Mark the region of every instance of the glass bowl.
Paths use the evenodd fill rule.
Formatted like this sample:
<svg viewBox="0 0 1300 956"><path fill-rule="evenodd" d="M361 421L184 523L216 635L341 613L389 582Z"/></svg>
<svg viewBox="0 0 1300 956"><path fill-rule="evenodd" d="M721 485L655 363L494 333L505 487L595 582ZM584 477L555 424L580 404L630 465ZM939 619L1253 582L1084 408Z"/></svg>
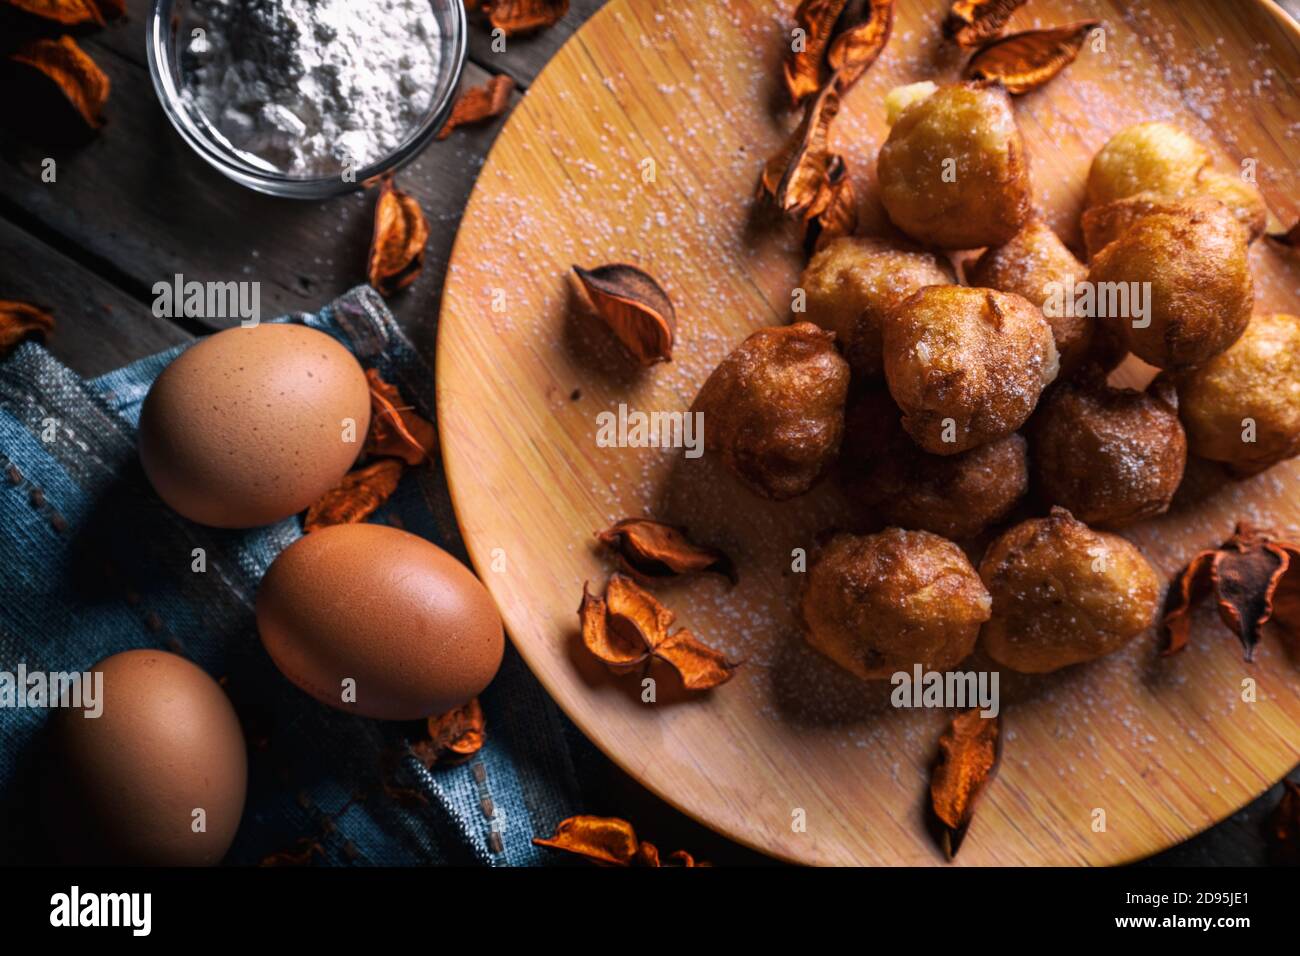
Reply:
<svg viewBox="0 0 1300 956"><path fill-rule="evenodd" d="M203 159L231 179L251 189L276 196L304 199L320 199L353 191L413 160L437 133L450 115L466 54L466 18L461 0L429 0L439 29L440 69L427 114L391 153L355 170L355 181L344 181L342 174L305 176L274 170L255 164L227 141L182 97L181 48L192 27L203 25L191 12L189 0L155 0L148 24L147 49L150 71L162 108L181 137Z"/></svg>

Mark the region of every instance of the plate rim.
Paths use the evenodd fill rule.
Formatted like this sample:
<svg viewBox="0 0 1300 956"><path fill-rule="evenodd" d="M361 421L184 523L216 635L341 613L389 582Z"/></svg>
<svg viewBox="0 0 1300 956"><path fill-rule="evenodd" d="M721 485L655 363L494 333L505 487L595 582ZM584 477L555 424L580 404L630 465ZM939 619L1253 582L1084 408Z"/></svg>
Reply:
<svg viewBox="0 0 1300 956"><path fill-rule="evenodd" d="M818 865L816 861L800 858L777 847L764 845L688 809L666 789L636 773L620 755L604 745L579 714L567 706L546 675L545 669L534 665L533 657L506 625L505 630L511 644L552 701L602 755L642 787L686 817L722 837L770 859L796 866ZM491 555L478 553L478 546L464 530L463 498L457 491L459 476L452 473L465 465L466 481L472 477L473 468L459 459L455 469L442 436L451 433L444 420L444 373L448 362L443 340L451 307L447 289L450 282L444 282L439 301L434 363L435 411L441 456L453 514L473 570L490 594L492 576L483 574ZM496 157L512 124L522 121L522 108L529 92L542 82L571 44L577 43L587 27L629 5L630 0L609 0L564 41L529 85L497 135L475 177L448 256L448 277L466 239L464 225L483 192L483 173ZM1177 847L1222 823L1264 795L1286 777L1289 771L1252 794L1223 816L1192 828L1186 835L1148 854L1125 855L1106 865L1124 867ZM1268 12L1281 30L1300 48L1300 23L1274 0L1251 0L1258 7ZM1033 864L1003 864L1009 866Z"/></svg>

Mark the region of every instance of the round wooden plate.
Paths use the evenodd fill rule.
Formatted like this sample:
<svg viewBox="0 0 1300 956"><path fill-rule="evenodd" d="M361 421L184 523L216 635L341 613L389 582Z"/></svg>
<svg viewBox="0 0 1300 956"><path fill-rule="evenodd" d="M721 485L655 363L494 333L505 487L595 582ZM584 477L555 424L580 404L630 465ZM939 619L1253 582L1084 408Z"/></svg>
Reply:
<svg viewBox="0 0 1300 956"><path fill-rule="evenodd" d="M740 488L709 456L688 459L680 448L607 447L598 440L601 412L683 412L715 364L755 328L787 322L803 258L795 230L755 211L751 197L759 168L796 119L781 107L780 61L788 41L794 0L731 0L727 4L613 0L567 43L530 89L496 143L475 188L457 239L444 295L437 354L437 399L446 470L469 552L527 663L575 723L629 773L670 803L733 839L786 860L822 864L930 864L942 859L923 825L929 765L948 712L891 708L888 685L860 684L803 646L791 611L801 578L791 554L852 514L834 481L789 504L761 502ZM1294 766L1300 744L1300 652L1270 633L1251 666L1211 612L1202 612L1185 653L1161 660L1154 633L1105 660L1033 680L1002 674L1005 755L958 858L960 864L1111 864L1152 854L1222 820ZM1169 118L1209 144L1225 171L1250 162L1275 215L1289 224L1300 211L1300 37L1281 11L1268 2L1033 2L1013 17L1011 30L1100 17L1106 38L1042 91L1016 99L1040 207L1070 244L1079 247L1077 224L1089 160L1111 134L1136 121ZM732 683L693 698L679 690L671 673L656 672L656 701L643 703L638 676L613 676L581 648L576 613L585 580L600 590L613 565L594 545L593 532L641 513L689 526L695 538L727 549L739 563L739 586L706 576L655 587L683 626L745 663ZM874 198L874 156L886 133L882 97L895 84L956 77L961 62L939 42L945 3L900 2L890 47L848 97L834 128L862 200L862 232L888 227ZM1170 576L1196 551L1224 540L1239 519L1300 528L1300 465L1293 462L1237 485L1194 463L1176 509L1129 532L1162 573ZM639 370L575 291L570 266L635 262L660 279L676 304L679 332L672 363ZM1253 249L1260 311L1300 310L1300 265L1262 240Z"/></svg>

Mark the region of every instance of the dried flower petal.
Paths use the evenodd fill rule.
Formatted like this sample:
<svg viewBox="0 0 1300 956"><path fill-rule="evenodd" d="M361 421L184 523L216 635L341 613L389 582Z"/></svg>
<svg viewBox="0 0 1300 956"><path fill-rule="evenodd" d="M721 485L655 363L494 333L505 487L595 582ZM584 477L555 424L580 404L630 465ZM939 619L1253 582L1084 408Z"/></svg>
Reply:
<svg viewBox="0 0 1300 956"><path fill-rule="evenodd" d="M1295 560L1300 567L1300 545L1279 538L1274 532L1240 522L1231 538L1218 548L1204 551L1195 556L1169 590L1162 627L1165 637L1164 656L1183 650L1188 642L1191 609L1210 592L1215 594L1221 619L1243 644L1246 662L1252 661L1265 624L1281 609L1276 622L1285 629L1300 627L1300 601L1300 575L1290 574Z"/></svg>
<svg viewBox="0 0 1300 956"><path fill-rule="evenodd" d="M412 406L405 402L396 387L384 381L375 369L367 369L366 374L371 397L371 423L362 454L400 458L409 465L416 466L433 457L438 444L435 425L416 412Z"/></svg>
<svg viewBox="0 0 1300 956"><path fill-rule="evenodd" d="M550 27L564 17L568 10L570 0L481 0L480 6L487 15L492 26L500 29L509 37Z"/></svg>
<svg viewBox="0 0 1300 956"><path fill-rule="evenodd" d="M291 848L268 855L261 860L259 866L264 867L291 866L308 866L314 857L318 856L322 859L326 858L324 847L318 840L312 837L300 837Z"/></svg>
<svg viewBox="0 0 1300 956"><path fill-rule="evenodd" d="M1024 4L1027 0L955 0L943 24L943 35L964 48L972 48L1001 35L1007 22L1015 10Z"/></svg>
<svg viewBox="0 0 1300 956"><path fill-rule="evenodd" d="M761 175L757 191L759 197L768 196L785 214L807 219L817 215L829 204L831 198L826 188L832 155L829 151L829 133L832 122L839 110L840 100L834 84L827 84L820 94L808 103L803 121L780 151L767 162Z"/></svg>
<svg viewBox="0 0 1300 956"><path fill-rule="evenodd" d="M932 770L930 792L931 808L941 827L940 836L941 846L948 860L953 859L957 853L973 818L975 807L984 789L996 774L1001 755L1000 717L982 718L979 708L971 708L954 718L939 740L939 754Z"/></svg>
<svg viewBox="0 0 1300 956"><path fill-rule="evenodd" d="M304 522L304 532L309 533L327 526L361 522L377 510L396 490L404 468L401 460L385 458L365 467L354 470L346 475L340 485L325 494L308 509Z"/></svg>
<svg viewBox="0 0 1300 956"><path fill-rule="evenodd" d="M887 45L892 29L894 10L893 0L866 0L864 5L865 17L859 22L841 32L832 43L828 52L827 61L834 74L838 93L841 97L851 88L880 55Z"/></svg>
<svg viewBox="0 0 1300 956"><path fill-rule="evenodd" d="M108 77L76 43L70 36L63 36L57 40L44 38L32 40L24 44L10 58L15 62L30 67L53 82L84 123L91 129L98 129L103 123L103 110L109 95L111 85Z"/></svg>
<svg viewBox="0 0 1300 956"><path fill-rule="evenodd" d="M43 338L53 330L53 318L48 309L25 302L11 301L0 301L0 357L6 355L22 341L29 337Z"/></svg>
<svg viewBox="0 0 1300 956"><path fill-rule="evenodd" d="M736 577L734 565L726 554L718 549L697 545L689 539L686 530L646 518L626 518L596 535L600 541L618 552L624 568L633 574L653 578L712 571L725 575L735 583Z"/></svg>
<svg viewBox="0 0 1300 956"><path fill-rule="evenodd" d="M372 242L369 255L368 282L386 297L405 287L415 280L422 267L429 231L420 206L413 197L395 188L392 175L384 176L377 201Z"/></svg>
<svg viewBox="0 0 1300 956"><path fill-rule="evenodd" d="M534 838L533 844L578 855L592 862L610 865L658 867L662 866L657 848L651 843L639 841L631 824L619 818L579 815L567 819L558 824L555 834L549 838ZM671 865L687 867L705 867L707 863L697 863L689 853L679 849L668 856Z"/></svg>
<svg viewBox="0 0 1300 956"><path fill-rule="evenodd" d="M441 715L430 717L427 721L427 738L411 742L411 750L427 769L438 763L456 764L480 751L485 741L485 719L479 700L475 698L466 704Z"/></svg>
<svg viewBox="0 0 1300 956"><path fill-rule="evenodd" d="M1273 865L1300 866L1300 784L1287 780L1283 780L1284 792L1281 800L1271 815L1268 822L1268 835L1270 842L1270 857Z"/></svg>
<svg viewBox="0 0 1300 956"><path fill-rule="evenodd" d="M1011 95L1019 95L1042 87L1076 59L1088 35L1100 22L1096 20L1086 20L1060 27L1020 32L992 42L978 51L967 64L963 75L967 80L1000 83Z"/></svg>
<svg viewBox="0 0 1300 956"><path fill-rule="evenodd" d="M463 91L455 103L449 118L437 135L438 140L446 139L456 127L481 122L501 115L508 108L510 95L514 88L514 80L508 75L500 74L494 76L481 86L472 87Z"/></svg>
<svg viewBox="0 0 1300 956"><path fill-rule="evenodd" d="M822 88L821 73L823 56L831 40L835 25L848 0L801 0L795 14L798 29L803 31L786 55L782 73L793 104L797 106L806 98Z"/></svg>
<svg viewBox="0 0 1300 956"><path fill-rule="evenodd" d="M688 630L683 628L654 647L654 655L672 666L680 674L685 689L696 691L707 690L722 685L733 677L738 665L729 662L723 654L708 647L696 639Z"/></svg>
<svg viewBox="0 0 1300 956"><path fill-rule="evenodd" d="M840 155L833 155L828 168L826 189L830 195L824 209L806 222L804 244L805 254L810 256L831 240L839 237L852 235L856 231L858 222L858 207L855 192L844 161Z"/></svg>
<svg viewBox="0 0 1300 956"><path fill-rule="evenodd" d="M669 634L675 615L652 595L626 576L617 573L611 576L604 599L590 595L586 585L579 613L584 644L596 657L620 672L646 662L652 657L662 661L676 670L688 690L708 690L729 680L738 666L700 642L685 629Z"/></svg>
<svg viewBox="0 0 1300 956"><path fill-rule="evenodd" d="M608 625L608 608L605 600L590 594L585 582L583 596L579 611L583 641L588 650L601 661L616 668L627 668L643 662L650 656L646 644L637 631L620 627L611 629Z"/></svg>
<svg viewBox="0 0 1300 956"><path fill-rule="evenodd" d="M119 19L126 15L125 0L0 0L3 4L28 14L66 26L83 26L89 24L104 26L107 21Z"/></svg>
<svg viewBox="0 0 1300 956"><path fill-rule="evenodd" d="M587 270L576 265L572 267L587 293L595 310L633 355L646 367L661 361L670 361L675 336L676 318L672 302L656 280L639 268L628 264L614 263Z"/></svg>
<svg viewBox="0 0 1300 956"><path fill-rule="evenodd" d="M638 841L631 823L620 819L585 815L579 815L564 820L557 826L555 834L548 839L534 838L534 844L576 854L593 861L616 865L629 866L637 854Z"/></svg>

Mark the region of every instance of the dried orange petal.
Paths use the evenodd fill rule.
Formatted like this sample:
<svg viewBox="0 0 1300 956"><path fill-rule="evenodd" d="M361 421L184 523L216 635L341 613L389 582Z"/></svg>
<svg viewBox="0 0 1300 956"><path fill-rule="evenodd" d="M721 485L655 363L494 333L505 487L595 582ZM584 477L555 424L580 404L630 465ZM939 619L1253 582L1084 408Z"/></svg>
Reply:
<svg viewBox="0 0 1300 956"><path fill-rule="evenodd" d="M3 0L4 4L29 14L67 26L79 26L87 24L105 25L106 16L114 18L124 15L124 0L109 0L109 2L96 2L96 0Z"/></svg>
<svg viewBox="0 0 1300 956"><path fill-rule="evenodd" d="M426 726L428 737L411 743L411 750L427 769L439 762L457 763L478 752L482 747L485 740L485 718L477 697L466 704L440 715L428 718Z"/></svg>
<svg viewBox="0 0 1300 956"><path fill-rule="evenodd" d="M340 485L325 494L308 509L304 522L304 532L309 533L327 526L362 522L382 505L397 488L404 466L400 460L385 458L365 467L357 469L347 474Z"/></svg>
<svg viewBox="0 0 1300 956"><path fill-rule="evenodd" d="M852 235L857 229L859 211L855 192L842 156L834 155L828 167L826 188L830 196L821 212L807 221L805 236L805 251L809 256L834 238Z"/></svg>
<svg viewBox="0 0 1300 956"><path fill-rule="evenodd" d="M710 571L715 571L725 575L734 582L736 578L734 565L725 553L717 549L698 545L691 541L684 529L646 518L628 518L597 534L598 540L617 551L625 568L632 573L646 577L670 577L676 575Z"/></svg>
<svg viewBox="0 0 1300 956"><path fill-rule="evenodd" d="M967 80L1000 83L1011 95L1019 95L1042 87L1076 59L1088 35L1100 22L1096 20L1086 20L1060 27L1017 33L995 41L980 49L965 66L964 75Z"/></svg>
<svg viewBox="0 0 1300 956"><path fill-rule="evenodd" d="M719 652L708 647L696 639L687 629L683 628L654 647L654 655L672 666L679 674L686 689L696 691L708 690L725 683L733 677L738 665L731 663Z"/></svg>
<svg viewBox="0 0 1300 956"><path fill-rule="evenodd" d="M796 36L783 65L783 74L792 102L796 106L821 88L822 59L832 36L836 23L848 0L801 0L795 14L797 27L802 33Z"/></svg>
<svg viewBox="0 0 1300 956"><path fill-rule="evenodd" d="M622 866L662 867L659 851L654 844L639 841L631 824L619 818L579 815L567 819L558 824L554 836L547 838L534 838L533 844L575 854L595 863ZM668 856L669 865L688 867L706 867L708 863L697 863L689 853L679 849Z"/></svg>
<svg viewBox="0 0 1300 956"><path fill-rule="evenodd" d="M22 45L10 58L15 62L30 67L54 82L62 94L89 128L98 129L103 123L103 112L111 87L109 78L77 44L70 36L63 36L57 40L44 38L32 40Z"/></svg>
<svg viewBox="0 0 1300 956"><path fill-rule="evenodd" d="M363 453L367 455L397 457L413 467L432 457L438 445L435 426L416 412L413 407L406 403L396 387L384 381L375 369L367 369L366 374L371 397L371 422Z"/></svg>
<svg viewBox="0 0 1300 956"><path fill-rule="evenodd" d="M53 318L48 309L25 302L11 301L0 301L0 356L4 356L26 338L31 337L43 338L53 330L54 325Z"/></svg>
<svg viewBox="0 0 1300 956"><path fill-rule="evenodd" d="M868 0L865 7L866 17L861 21L846 29L837 36L831 45L827 57L828 63L834 74L838 93L842 96L851 88L880 55L887 45L892 29L894 10L893 0Z"/></svg>
<svg viewBox="0 0 1300 956"><path fill-rule="evenodd" d="M501 29L508 37L550 27L564 17L568 10L569 0L481 0L479 5L487 15L492 26Z"/></svg>
<svg viewBox="0 0 1300 956"><path fill-rule="evenodd" d="M595 310L632 354L644 365L651 365L661 361L670 361L676 328L675 310L669 297L655 279L634 265L615 263L587 270L576 265L572 266L588 295Z"/></svg>
<svg viewBox="0 0 1300 956"><path fill-rule="evenodd" d="M481 86L472 87L463 91L455 103L450 116L436 138L440 140L447 138L456 127L482 122L500 115L508 108L510 95L514 88L514 81L509 75L501 74L493 77Z"/></svg>
<svg viewBox="0 0 1300 956"><path fill-rule="evenodd" d="M555 834L549 838L534 838L534 844L576 854L593 861L625 866L630 865L637 854L639 844L633 828L629 822L619 819L585 815L579 815L564 820L557 826Z"/></svg>
<svg viewBox="0 0 1300 956"><path fill-rule="evenodd" d="M604 599L590 594L585 582L579 613L583 642L589 651L601 661L617 668L627 668L643 662L649 657L649 646L636 631L625 627L609 628L607 603Z"/></svg>
<svg viewBox="0 0 1300 956"><path fill-rule="evenodd" d="M834 84L828 84L819 95L808 103L803 120L780 151L767 162L760 178L757 195L770 197L778 208L787 214L807 219L820 213L831 200L826 188L832 155L829 151L829 133L831 124L839 109L840 101Z"/></svg>
<svg viewBox="0 0 1300 956"><path fill-rule="evenodd" d="M391 175L384 177L376 205L373 235L369 256L368 282L386 297L405 287L415 280L421 270L429 232L424 216L418 202L411 196L395 188Z"/></svg>
<svg viewBox="0 0 1300 956"><path fill-rule="evenodd" d="M932 770L930 791L931 807L941 827L941 846L947 858L952 860L958 851L972 820L976 804L984 788L995 776L1001 753L1000 717L984 718L977 707L956 716L939 740L939 755Z"/></svg>
<svg viewBox="0 0 1300 956"><path fill-rule="evenodd" d="M955 0L943 25L944 36L965 48L975 47L1000 35L1013 12L1028 0Z"/></svg>

